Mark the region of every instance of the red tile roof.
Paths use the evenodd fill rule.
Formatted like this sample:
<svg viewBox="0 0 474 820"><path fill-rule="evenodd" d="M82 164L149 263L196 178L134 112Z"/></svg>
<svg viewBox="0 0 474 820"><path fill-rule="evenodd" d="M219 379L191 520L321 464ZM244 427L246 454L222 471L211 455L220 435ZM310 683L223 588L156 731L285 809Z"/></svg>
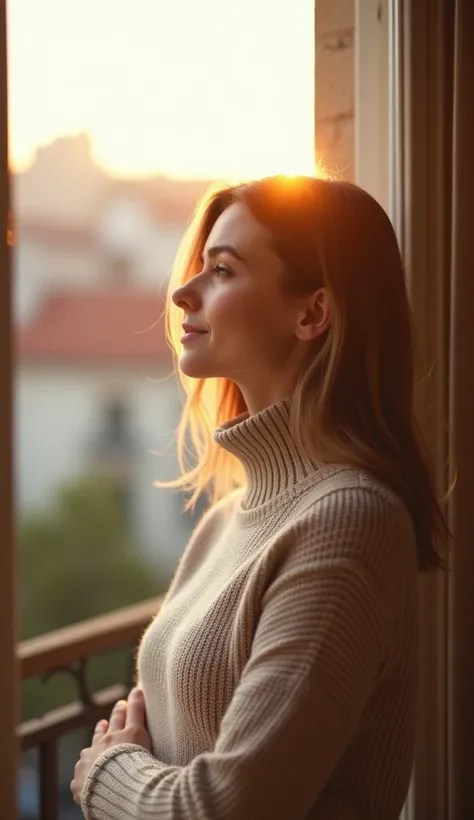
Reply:
<svg viewBox="0 0 474 820"><path fill-rule="evenodd" d="M55 364L85 364L92 366L106 363L139 366L146 365L171 366L171 354L165 339L163 313L164 305L163 300L155 291L147 292L130 288L69 293L55 293L46 298L37 312L28 323L18 328L16 334L16 353L21 361Z"/></svg>

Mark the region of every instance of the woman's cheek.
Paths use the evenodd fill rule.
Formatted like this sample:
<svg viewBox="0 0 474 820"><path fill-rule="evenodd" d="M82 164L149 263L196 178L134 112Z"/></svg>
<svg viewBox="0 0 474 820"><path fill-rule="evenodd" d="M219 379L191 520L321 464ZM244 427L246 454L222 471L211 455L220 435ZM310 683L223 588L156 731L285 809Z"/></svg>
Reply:
<svg viewBox="0 0 474 820"><path fill-rule="evenodd" d="M221 294L215 297L209 305L205 313L206 320L212 329L228 325L231 321L233 328L238 324L240 319L245 320L248 315L249 302L245 297L232 294Z"/></svg>

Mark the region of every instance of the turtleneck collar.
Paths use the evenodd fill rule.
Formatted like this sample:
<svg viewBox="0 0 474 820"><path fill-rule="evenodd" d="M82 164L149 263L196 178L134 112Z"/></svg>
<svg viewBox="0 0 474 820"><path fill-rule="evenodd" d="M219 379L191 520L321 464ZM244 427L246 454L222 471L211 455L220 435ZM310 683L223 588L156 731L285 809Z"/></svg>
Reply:
<svg viewBox="0 0 474 820"><path fill-rule="evenodd" d="M290 432L290 411L291 399L287 398L251 416L245 413L233 419L215 430L213 439L223 448L237 457L244 466L247 479L246 491L242 501L242 509L249 509L257 507L292 487L318 470L318 464L310 460L297 446Z"/></svg>

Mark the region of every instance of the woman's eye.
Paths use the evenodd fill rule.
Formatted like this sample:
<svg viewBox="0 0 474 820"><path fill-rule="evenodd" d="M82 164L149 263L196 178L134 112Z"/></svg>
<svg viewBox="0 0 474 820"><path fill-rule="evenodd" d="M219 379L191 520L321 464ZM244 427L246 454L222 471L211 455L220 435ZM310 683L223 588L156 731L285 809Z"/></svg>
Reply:
<svg viewBox="0 0 474 820"><path fill-rule="evenodd" d="M231 270L226 266L221 263L217 263L214 267L213 271L217 274L230 274Z"/></svg>

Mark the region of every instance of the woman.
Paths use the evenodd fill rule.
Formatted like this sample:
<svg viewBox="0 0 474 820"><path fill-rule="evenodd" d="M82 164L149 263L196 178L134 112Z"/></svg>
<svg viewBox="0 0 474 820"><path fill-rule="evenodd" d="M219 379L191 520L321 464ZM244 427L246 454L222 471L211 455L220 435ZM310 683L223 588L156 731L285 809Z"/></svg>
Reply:
<svg viewBox="0 0 474 820"><path fill-rule="evenodd" d="M410 317L401 259L390 220L371 196L351 184L311 178L284 179L276 176L214 192L201 204L179 255L171 281L167 312L169 335L188 397L180 428L180 448L191 438L197 450L197 465L174 484L193 490L193 499L210 490L213 504L200 522L183 555L160 612L143 637L138 658L140 689L115 707L109 723L98 724L91 747L83 752L71 787L88 820L138 820L192 818L237 820L398 819L410 781L414 743L417 573L440 565L439 550L448 535L413 418L413 356Z"/></svg>

